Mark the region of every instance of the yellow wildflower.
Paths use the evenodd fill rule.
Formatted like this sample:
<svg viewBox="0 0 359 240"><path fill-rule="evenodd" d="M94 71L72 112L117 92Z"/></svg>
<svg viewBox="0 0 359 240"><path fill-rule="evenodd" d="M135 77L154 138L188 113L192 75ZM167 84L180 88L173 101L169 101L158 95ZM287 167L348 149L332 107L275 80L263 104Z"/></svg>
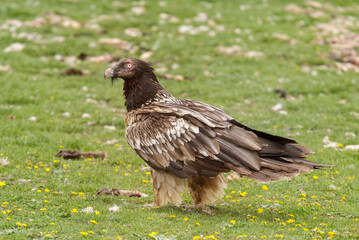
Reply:
<svg viewBox="0 0 359 240"><path fill-rule="evenodd" d="M292 223L296 221L294 219L290 219L286 221L288 222L287 223L291 224Z"/></svg>
<svg viewBox="0 0 359 240"><path fill-rule="evenodd" d="M152 232L148 235L151 237L155 236L159 233L155 232Z"/></svg>

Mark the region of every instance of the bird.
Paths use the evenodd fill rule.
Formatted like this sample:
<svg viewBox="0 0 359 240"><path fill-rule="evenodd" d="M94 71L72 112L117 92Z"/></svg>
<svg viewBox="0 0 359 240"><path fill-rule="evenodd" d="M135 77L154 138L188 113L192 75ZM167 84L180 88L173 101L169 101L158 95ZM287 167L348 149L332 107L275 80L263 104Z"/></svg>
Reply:
<svg viewBox="0 0 359 240"><path fill-rule="evenodd" d="M315 153L310 149L297 144L295 140L253 129L239 122L217 107L199 101L176 98L166 91L160 84L150 64L142 60L134 58L123 58L112 67L105 70L104 78L110 78L113 84L114 80L120 78L124 79L123 90L127 112L125 118L125 136L128 143L141 159L145 161L151 168L151 178L153 186L154 200L148 207L159 207L171 203L176 206L181 206L181 195L188 189L194 203L193 207L205 210L212 204L223 197L227 186L225 175L226 172L234 171L242 177L246 177L261 183L291 178L300 174L308 173L315 169L323 168L328 166L306 160L307 155Z"/></svg>

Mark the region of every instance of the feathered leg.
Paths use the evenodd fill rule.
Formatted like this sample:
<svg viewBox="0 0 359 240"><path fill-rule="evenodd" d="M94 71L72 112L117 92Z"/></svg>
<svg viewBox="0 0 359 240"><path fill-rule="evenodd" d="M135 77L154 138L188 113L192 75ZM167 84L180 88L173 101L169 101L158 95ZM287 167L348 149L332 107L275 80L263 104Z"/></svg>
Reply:
<svg viewBox="0 0 359 240"><path fill-rule="evenodd" d="M181 205L181 193L185 193L185 180L177 177L171 173L163 171L158 171L151 168L151 176L153 185L154 193L154 203L147 205L150 207L156 207L165 205L168 202L170 202L177 206Z"/></svg>
<svg viewBox="0 0 359 240"><path fill-rule="evenodd" d="M215 177L195 176L189 177L187 180L189 189L191 196L195 203L196 207L197 207L202 209L205 204L210 204L223 197L224 193L224 189L227 187L226 180L222 173Z"/></svg>

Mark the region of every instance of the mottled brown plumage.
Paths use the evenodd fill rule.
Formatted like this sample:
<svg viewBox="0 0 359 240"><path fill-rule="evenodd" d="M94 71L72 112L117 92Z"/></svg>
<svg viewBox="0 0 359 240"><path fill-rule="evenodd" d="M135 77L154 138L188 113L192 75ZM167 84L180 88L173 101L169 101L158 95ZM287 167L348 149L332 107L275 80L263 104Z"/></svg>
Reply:
<svg viewBox="0 0 359 240"><path fill-rule="evenodd" d="M314 153L309 149L296 144L294 140L266 133L252 129L238 122L220 109L198 101L179 99L174 97L161 87L152 69L146 62L132 58L124 58L114 67L106 70L105 77L124 79L124 85L125 105L127 109L126 120L126 137L129 144L135 151L152 169L152 175L155 197L153 206L160 206L165 204L169 201L176 205L181 203L180 195L185 189L185 181L187 180L191 195L198 207L207 203L211 203L223 196L226 183L222 173L232 170L258 182L276 181L312 171L314 169L326 166L305 160L306 155Z"/></svg>

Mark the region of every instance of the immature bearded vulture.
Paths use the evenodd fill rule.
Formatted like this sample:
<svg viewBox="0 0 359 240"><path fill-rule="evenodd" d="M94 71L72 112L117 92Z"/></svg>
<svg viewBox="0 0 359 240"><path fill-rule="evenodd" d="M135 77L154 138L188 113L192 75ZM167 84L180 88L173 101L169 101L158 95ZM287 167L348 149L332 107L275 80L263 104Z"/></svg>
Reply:
<svg viewBox="0 0 359 240"><path fill-rule="evenodd" d="M108 68L105 73L105 78L122 78L124 82L125 105L127 109L125 122L126 126L126 137L129 144L134 150L152 169L151 174L154 191L154 201L151 206L162 206L169 201L178 206L181 202L181 195L185 190L185 184L186 180L191 195L197 207L202 208L205 204L212 203L223 196L226 183L223 173L232 170L257 182L264 182L275 181L295 176L302 173L307 173L317 168L326 166L305 160L306 155L313 153L310 149L296 144L294 140L266 133L252 129L238 122L220 109L198 101L179 99L171 95L160 85L152 68L148 63L134 58L126 58L121 60L112 68Z"/></svg>

